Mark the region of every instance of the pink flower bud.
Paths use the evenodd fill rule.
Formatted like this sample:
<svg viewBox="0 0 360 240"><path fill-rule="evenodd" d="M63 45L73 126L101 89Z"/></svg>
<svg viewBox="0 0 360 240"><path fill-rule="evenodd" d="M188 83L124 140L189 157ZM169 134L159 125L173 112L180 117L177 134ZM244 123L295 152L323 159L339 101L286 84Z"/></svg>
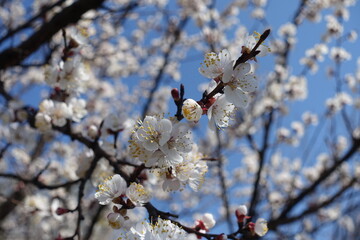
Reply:
<svg viewBox="0 0 360 240"><path fill-rule="evenodd" d="M60 207L56 209L56 214L58 215L62 215L69 212L70 210L69 209L61 208Z"/></svg>
<svg viewBox="0 0 360 240"><path fill-rule="evenodd" d="M179 91L177 88L173 88L171 91L171 94L174 100L175 101L179 101L180 100L180 96Z"/></svg>
<svg viewBox="0 0 360 240"><path fill-rule="evenodd" d="M250 217L246 216L247 214L247 207L245 205L241 205L236 209L235 214L239 223L244 223L245 219L247 219Z"/></svg>

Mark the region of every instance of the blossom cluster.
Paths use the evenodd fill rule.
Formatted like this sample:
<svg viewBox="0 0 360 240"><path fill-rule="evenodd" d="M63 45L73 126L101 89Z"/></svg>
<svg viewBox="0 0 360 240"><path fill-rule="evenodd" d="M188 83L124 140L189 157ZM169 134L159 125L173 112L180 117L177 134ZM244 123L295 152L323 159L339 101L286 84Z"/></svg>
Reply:
<svg viewBox="0 0 360 240"><path fill-rule="evenodd" d="M257 90L259 84L254 73L253 67L250 63L246 62L238 64L231 56L230 52L226 48L217 54L213 52L206 54L204 61L198 71L204 76L211 79L206 94L216 93L204 101L196 101L192 99L187 99L183 102L182 109L182 114L188 121L198 122L203 114L207 114L209 121L209 128L213 130L220 128L228 127L232 116L237 108L246 108L250 101L249 94ZM245 44L242 48L242 54L250 54L260 37L260 34L256 33L245 38ZM257 48L258 52L257 56L265 56L270 50L267 46L260 44ZM256 61L256 56L250 58Z"/></svg>
<svg viewBox="0 0 360 240"><path fill-rule="evenodd" d="M1 36L0 83L1 110L0 115L0 182L1 231L4 237L10 239L113 239L211 239L215 240L238 239L257 239L267 234L269 221L270 238L283 239L285 234L297 240L322 238L324 227L337 239L356 238L357 212L352 208L350 194L359 187L360 167L358 160L360 132L359 122L360 96L360 61L356 47L357 32L348 22L357 0L320 0L302 1L289 19L287 11L277 17L286 20L277 29L273 25L270 46L273 54L266 63L259 58L271 51L264 39L265 34L250 34L238 16L246 11L254 21L252 28L273 22L273 14L266 14L277 5L287 9L294 1L240 0L224 1L198 0L146 0L132 1L124 0L104 1L98 9L92 4L97 0L59 1L29 1L13 0L0 3ZM199 74L189 74L198 67L184 69L184 63L205 52L205 57L198 70ZM272 71L257 75L258 61ZM197 88L202 94L198 99L191 96L199 81L206 81ZM80 2L88 2L85 7L92 9L80 15ZM252 200L250 213L240 202ZM168 86L188 78L178 89ZM172 114L170 99L175 101L176 114ZM226 226L234 232L221 233ZM218 211L214 216L203 211ZM309 22L318 22L312 30ZM300 70L295 58L300 57ZM70 12L73 18L64 18ZM311 42L302 40L311 36ZM208 127L201 124L208 120ZM288 215L288 221L281 220Z"/></svg>
<svg viewBox="0 0 360 240"><path fill-rule="evenodd" d="M204 176L208 168L206 162L201 160L202 156L197 152L197 146L193 143L189 124L180 122L178 117L166 118L162 115L147 115L143 120L139 120L132 133L129 142L128 153L137 162L150 169L146 174L155 176L161 182L163 191L175 191L181 189L188 184L193 190L198 191L204 180ZM211 79L208 88L205 93L212 96L198 102L192 99L183 99L176 88L171 93L184 118L193 122L198 122L203 114L207 114L209 119L209 126L212 131L217 127L227 127L236 108L245 108L249 102L249 93L256 91L258 84L253 72L253 68L249 62L237 63L231 56L229 51L225 49L218 54L214 53L206 54L205 59L199 70L202 75ZM99 189L95 196L101 204L105 205L111 203L116 205L108 216L109 225L113 228L118 229L127 226L126 222L129 218L125 209L141 206L150 200L150 192L138 183L131 183L128 189L124 179L119 175L114 175L99 185ZM153 225L146 222L142 222L131 228L118 239L167 239L171 238L182 239L191 239L185 232L169 221L160 219ZM206 233L216 224L212 214L206 214L196 220L194 229L199 232ZM248 222L243 229L260 236L266 235L267 229L265 220L259 219L256 223ZM256 60L256 55L251 56L253 49L257 43L256 38L260 38L259 34L252 36L248 36L242 49L242 53L249 55L249 59ZM120 122L114 121L114 117L106 118L103 123L110 132L115 134L125 128ZM266 46L258 44L258 56L265 56L269 50ZM221 234L218 239L226 239L227 235ZM248 218L244 212L244 218ZM125 202L125 197L129 200ZM121 208L116 207L121 204ZM236 215L240 215L237 210Z"/></svg>
<svg viewBox="0 0 360 240"><path fill-rule="evenodd" d="M63 127L67 122L68 119L75 122L79 122L87 113L86 107L86 103L84 99L72 98L66 102L62 102L54 101L50 99L46 99L41 102L39 106L39 110L35 118L35 125L38 129L42 131L46 131L51 129L52 125L59 127Z"/></svg>
<svg viewBox="0 0 360 240"><path fill-rule="evenodd" d="M136 206L141 206L150 201L151 195L149 191L148 191L140 184L132 182L128 188L126 182L120 175L116 174L112 176L105 179L103 183L99 184L98 190L95 194L95 198L99 201L99 204L104 205L113 204L113 212L109 213L107 217L110 226L115 229L120 229L128 224L127 220L130 218L127 215L127 211L122 211L122 209L130 209ZM125 196L129 200L125 201Z"/></svg>
<svg viewBox="0 0 360 240"><path fill-rule="evenodd" d="M67 120L78 122L87 115L86 102L84 99L78 98L78 94L85 91L86 87L86 83L89 79L89 74L84 67L81 53L81 49L84 44L84 36L79 33L72 34L68 43L64 48L62 57L60 63L57 65L48 65L45 70L45 82L53 88L53 92L50 96L50 99L43 100L40 104L38 113L36 114L35 125L40 131L47 131L51 129L52 125L59 127L63 127L67 122Z"/></svg>
<svg viewBox="0 0 360 240"><path fill-rule="evenodd" d="M146 167L153 168L153 173L163 180L163 190L168 191L173 191L177 190L188 183L194 190L198 190L202 182L207 169L206 162L201 160L201 157L196 149L196 145L192 142L191 133L189 127L186 123L182 123L173 118L167 119L160 116L146 116L143 121L139 121L139 125L134 130L130 141L129 150L130 155L139 162L145 164Z"/></svg>

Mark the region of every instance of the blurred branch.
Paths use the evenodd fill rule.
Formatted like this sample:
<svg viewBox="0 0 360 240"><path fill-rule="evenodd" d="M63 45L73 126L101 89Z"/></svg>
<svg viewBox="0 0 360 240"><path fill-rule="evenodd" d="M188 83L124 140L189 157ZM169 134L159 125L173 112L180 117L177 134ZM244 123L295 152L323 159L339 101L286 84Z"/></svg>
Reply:
<svg viewBox="0 0 360 240"><path fill-rule="evenodd" d="M76 23L80 19L83 14L89 10L98 8L106 0L78 0L68 7L64 8L61 12L57 14L48 22L43 24L39 30L34 33L26 40L16 47L12 47L7 49L0 53L0 70L6 69L6 68L18 65L25 59L38 49L41 45L49 41L53 35L63 28L72 23Z"/></svg>
<svg viewBox="0 0 360 240"><path fill-rule="evenodd" d="M251 199L249 210L249 215L251 216L255 216L256 214L256 207L258 200L259 196L259 186L260 182L266 155L266 152L268 148L268 144L270 133L271 126L273 121L273 113L275 112L271 111L268 115L264 125L264 132L262 140L262 146L259 152L258 153L259 161L259 165L257 173L255 182L254 183L253 193Z"/></svg>
<svg viewBox="0 0 360 240"><path fill-rule="evenodd" d="M97 206L98 204L97 209L95 215L92 217L90 225L85 234L84 240L85 239L90 239L93 232L94 228L96 224L99 220L101 216L101 214L106 207L105 205L99 205L97 201L95 203Z"/></svg>
<svg viewBox="0 0 360 240"><path fill-rule="evenodd" d="M330 167L323 171L317 180L313 181L309 186L305 188L295 197L291 199L289 199L287 204L284 208L279 216L275 219L270 220L269 223L269 228L274 229L282 222L282 219L286 219L288 214L292 209L296 206L306 197L311 194L315 192L316 188L324 181L342 164L348 160L359 150L360 146L360 139L353 139L353 143L352 145L345 155L340 159L335 159L334 164Z"/></svg>
<svg viewBox="0 0 360 240"><path fill-rule="evenodd" d="M300 25L301 21L300 22L300 17L305 8L308 1L309 0L302 0L294 15L292 19L292 23L297 27ZM290 45L289 41L286 41L284 49L282 52L281 56L283 59L283 63L282 61L283 66L289 65L287 63L288 60L288 56L290 52L291 43Z"/></svg>
<svg viewBox="0 0 360 240"><path fill-rule="evenodd" d="M233 232L233 225L230 212L230 208L227 190L226 181L224 173L223 159L221 156L222 147L219 130L217 128L216 130L216 134L218 143L217 146L216 150L215 155L218 160L217 162L218 170L218 176L220 180L221 192L222 192L221 196L222 198L223 204L226 214L226 221L230 232Z"/></svg>
<svg viewBox="0 0 360 240"><path fill-rule="evenodd" d="M74 239L75 236L78 236L78 239L81 239L81 221L84 220L83 211L83 210L81 205L83 196L84 196L85 186L88 180L91 179L91 175L92 175L96 167L99 160L100 160L101 156L95 154L95 155L90 165L90 166L85 175L85 177L80 180L80 184L78 194L78 204L76 208L75 209L77 210L78 214L76 229L73 236L70 237L70 239Z"/></svg>
<svg viewBox="0 0 360 240"><path fill-rule="evenodd" d="M0 207L0 212L3 214L0 214L0 222L10 213L16 208L17 204L18 203L22 201L26 196L26 195L22 188L17 188L10 196L7 201L1 204ZM32 152L30 157L31 161L32 161L40 156L43 152L46 142L44 135L40 135L35 146L35 147ZM16 176L12 177L8 177L11 178L16 179ZM18 180L25 182L23 180L18 178L17 180ZM16 203L13 202L15 201Z"/></svg>
<svg viewBox="0 0 360 240"><path fill-rule="evenodd" d="M336 198L337 199L344 194L343 193L356 183L358 180L354 178L350 181L331 197L330 197L326 200L318 204L313 205L308 208L298 215L287 218L280 219L275 223L278 225L288 224L304 218L306 216L310 214L315 213L321 209L326 207L331 204L335 202ZM271 228L274 227L270 221L269 225Z"/></svg>
<svg viewBox="0 0 360 240"><path fill-rule="evenodd" d="M7 34L0 38L0 44L5 40L14 35L22 30L23 30L30 27L33 22L41 17L43 17L46 13L54 8L54 7L59 6L67 0L60 0L51 5L45 6L42 7L38 14L27 20L21 25L19 26L15 29L10 29L7 33Z"/></svg>
<svg viewBox="0 0 360 240"><path fill-rule="evenodd" d="M14 179L23 182L27 184L31 184L39 188L40 189L44 189L53 190L64 187L67 187L77 183L81 180L80 179L63 183L56 184L52 185L47 185L38 180L38 176L37 176L32 179L26 179L22 177L19 175L7 173L0 173L0 177Z"/></svg>
<svg viewBox="0 0 360 240"><path fill-rule="evenodd" d="M14 99L12 95L11 95L5 90L4 81L3 79L0 79L0 95L4 97L3 98L7 101L12 101ZM0 74L1 76L1 71Z"/></svg>

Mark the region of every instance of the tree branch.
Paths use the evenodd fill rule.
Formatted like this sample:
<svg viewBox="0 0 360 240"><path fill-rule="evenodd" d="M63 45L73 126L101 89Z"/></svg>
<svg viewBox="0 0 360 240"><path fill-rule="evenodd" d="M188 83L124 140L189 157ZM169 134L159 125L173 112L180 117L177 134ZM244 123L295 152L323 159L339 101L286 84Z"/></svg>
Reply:
<svg viewBox="0 0 360 240"><path fill-rule="evenodd" d="M18 65L25 59L33 53L43 44L49 41L53 35L54 35L61 29L67 26L72 23L76 23L81 17L84 13L92 9L95 9L101 6L101 4L106 0L79 0L74 3L56 15L48 22L43 25L38 31L34 33L26 40L16 47L9 48L0 53L0 70L6 69L6 68Z"/></svg>

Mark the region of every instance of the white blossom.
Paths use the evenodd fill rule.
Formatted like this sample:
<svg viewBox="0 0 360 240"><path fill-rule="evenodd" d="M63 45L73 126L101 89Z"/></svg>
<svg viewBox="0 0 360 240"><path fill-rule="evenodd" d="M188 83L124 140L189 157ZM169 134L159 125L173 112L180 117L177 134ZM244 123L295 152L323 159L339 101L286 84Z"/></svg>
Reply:
<svg viewBox="0 0 360 240"><path fill-rule="evenodd" d="M219 54L213 53L215 52L208 53L205 55L205 59L200 68L199 67L199 72L204 76L208 78L212 78L212 79L217 77L224 73L224 69L232 62L231 56L228 50L226 49L225 49L221 51L220 50Z"/></svg>
<svg viewBox="0 0 360 240"><path fill-rule="evenodd" d="M138 126L134 132L131 140L129 149L132 156L139 159L140 161L144 162L147 167L159 166L164 168L175 166L183 161L182 153L186 153L191 151L193 145L187 125L179 122L174 124L168 119L152 116L146 116L144 121L139 121L140 126Z"/></svg>
<svg viewBox="0 0 360 240"><path fill-rule="evenodd" d="M199 220L203 222L205 226L208 230L214 227L216 223L216 222L213 215L210 213L205 213Z"/></svg>
<svg viewBox="0 0 360 240"><path fill-rule="evenodd" d="M186 99L183 103L182 109L182 113L185 118L186 119L190 121L199 121L202 115L203 111L201 107L195 100L191 99Z"/></svg>
<svg viewBox="0 0 360 240"><path fill-rule="evenodd" d="M215 103L208 109L207 113L209 121L209 128L214 131L216 127L219 128L224 128L228 127L232 116L233 116L235 108L234 104L228 102L225 96L221 96L216 99Z"/></svg>
<svg viewBox="0 0 360 240"><path fill-rule="evenodd" d="M130 184L126 191L126 196L136 205L140 205L140 206L150 201L151 197L151 195L149 191L147 190L140 184L134 182Z"/></svg>
<svg viewBox="0 0 360 240"><path fill-rule="evenodd" d="M175 191L180 189L187 184L195 191L198 191L202 185L204 181L204 176L208 169L206 162L201 160L202 156L195 147L192 151L184 155L184 161L169 170L170 169L163 169L158 172L159 176L164 179L162 187L164 191Z"/></svg>
<svg viewBox="0 0 360 240"><path fill-rule="evenodd" d="M280 36L285 37L294 37L296 35L297 29L295 25L296 24L291 23L287 23L283 25L279 28L278 33Z"/></svg>
<svg viewBox="0 0 360 240"><path fill-rule="evenodd" d="M58 87L63 90L69 93L78 92L83 93L86 88L86 84L89 79L89 76L85 67L82 61L81 56L77 54L73 57L67 58L65 62L62 60L58 66L47 66L45 73L45 80L50 86L54 87Z"/></svg>
<svg viewBox="0 0 360 240"><path fill-rule="evenodd" d="M233 104L238 107L246 107L248 104L248 97L246 93L252 92L256 90L258 86L258 82L257 82L256 78L251 70L251 66L249 63L245 63L239 64L233 71L232 63L227 65L222 80L225 86L224 89L224 94L227 100Z"/></svg>
<svg viewBox="0 0 360 240"><path fill-rule="evenodd" d="M114 133L122 131L127 128L130 128L132 123L132 122L127 116L125 113L112 113L108 115L107 115L104 120L103 122L102 129L102 134L105 135L109 133L109 132Z"/></svg>
<svg viewBox="0 0 360 240"><path fill-rule="evenodd" d="M72 114L72 120L76 122L79 122L81 119L87 115L86 105L86 101L83 99L71 98L71 99L69 102L69 106L71 110Z"/></svg>
<svg viewBox="0 0 360 240"><path fill-rule="evenodd" d="M95 194L95 198L100 202L98 203L102 205L106 205L108 204L115 198L116 198L125 193L127 186L125 181L120 175L116 174L115 175L104 180L104 182L98 186L98 190Z"/></svg>
<svg viewBox="0 0 360 240"><path fill-rule="evenodd" d="M262 237L263 236L267 233L268 229L266 220L262 218L259 218L255 223L255 225L254 230L257 235Z"/></svg>
<svg viewBox="0 0 360 240"><path fill-rule="evenodd" d="M243 221L245 221L246 215L247 217L248 210L246 206L247 205L240 205L240 206L236 208L235 213L238 219L238 220Z"/></svg>
<svg viewBox="0 0 360 240"><path fill-rule="evenodd" d="M125 221L125 219L121 214L117 213L111 213L107 215L107 219L110 226L114 229L120 229L123 225Z"/></svg>
<svg viewBox="0 0 360 240"><path fill-rule="evenodd" d="M51 121L51 117L47 114L40 112L38 112L35 117L35 124L36 128L43 132L46 131L50 130L52 128Z"/></svg>
<svg viewBox="0 0 360 240"><path fill-rule="evenodd" d="M187 233L169 220L164 220L159 218L155 225L150 224L145 221L139 222L135 227L131 227L130 231L126 233L122 233L120 239L123 238L129 240L171 240L175 239L180 240L189 240L191 239Z"/></svg>
<svg viewBox="0 0 360 240"><path fill-rule="evenodd" d="M344 49L345 48L339 47L332 47L330 51L330 57L334 60L338 62L344 61L346 60L350 60L351 58L351 54Z"/></svg>
<svg viewBox="0 0 360 240"><path fill-rule="evenodd" d="M249 53L255 46L260 37L260 34L256 32L254 32L254 35L248 35L245 40L245 44L243 47L243 51L247 52ZM256 56L262 57L265 56L271 51L269 47L268 47L262 43L257 49L257 50L261 52Z"/></svg>

